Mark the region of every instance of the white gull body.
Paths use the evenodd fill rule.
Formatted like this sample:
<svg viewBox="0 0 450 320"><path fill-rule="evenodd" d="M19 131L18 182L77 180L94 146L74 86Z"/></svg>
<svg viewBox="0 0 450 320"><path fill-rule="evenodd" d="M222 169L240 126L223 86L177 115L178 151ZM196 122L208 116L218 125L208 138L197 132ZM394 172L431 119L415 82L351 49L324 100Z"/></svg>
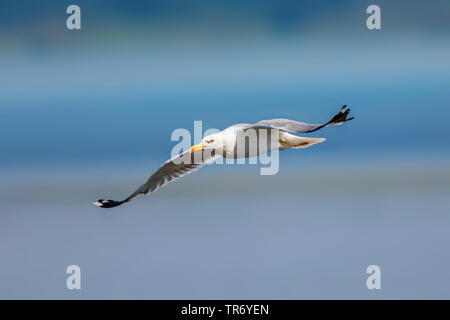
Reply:
<svg viewBox="0 0 450 320"><path fill-rule="evenodd" d="M336 115L328 122L321 124L312 124L286 119L273 119L260 121L254 124L235 124L218 133L207 136L200 142L181 154L167 161L142 185L128 197L121 201L101 199L93 203L97 206L104 208L112 208L135 199L137 196L151 193L170 182L175 180L187 174L197 170L207 163L214 161L217 157L232 158L246 158L258 156L276 150L282 151L290 148L301 149L325 141L325 138L313 138L297 136L293 133L307 133L316 131L324 127L334 125L340 125L355 118L346 118L350 111L345 104Z"/></svg>

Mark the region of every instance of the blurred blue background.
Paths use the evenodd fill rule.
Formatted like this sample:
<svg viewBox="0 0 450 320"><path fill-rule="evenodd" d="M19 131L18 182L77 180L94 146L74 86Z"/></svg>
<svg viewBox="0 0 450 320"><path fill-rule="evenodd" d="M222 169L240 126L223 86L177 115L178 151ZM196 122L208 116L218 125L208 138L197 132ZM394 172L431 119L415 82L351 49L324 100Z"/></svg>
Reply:
<svg viewBox="0 0 450 320"><path fill-rule="evenodd" d="M0 298L49 298L250 299L333 299L450 298L450 199L450 125L450 3L446 1L216 1L5 1L0 2ZM326 143L303 150L292 150L281 153L279 174L260 177L258 166L209 166L148 196L108 212L91 205L100 197L120 199L128 195L168 158L175 143L169 138L175 128L193 129L193 120L203 120L203 128L224 128L234 123L281 117L316 123L328 120L345 103L357 119L341 127L326 128L310 136L327 138ZM67 265L78 264L82 271L82 291L68 291L65 286ZM367 290L365 268L374 263L382 269L382 290ZM82 30L66 30L66 9L71 3L81 6ZM366 8L373 3L381 6L381 30L366 29Z"/></svg>

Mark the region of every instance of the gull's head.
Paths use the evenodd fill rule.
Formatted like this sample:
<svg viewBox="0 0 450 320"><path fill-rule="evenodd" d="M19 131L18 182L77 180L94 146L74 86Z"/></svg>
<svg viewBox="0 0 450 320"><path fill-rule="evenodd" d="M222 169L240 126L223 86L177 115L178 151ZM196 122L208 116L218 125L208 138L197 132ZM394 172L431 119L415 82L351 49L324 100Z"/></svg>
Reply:
<svg viewBox="0 0 450 320"><path fill-rule="evenodd" d="M217 134L212 134L205 137L204 137L200 143L195 145L190 148L190 152L194 152L199 151L205 149L222 149L224 144L222 136L220 133L215 133Z"/></svg>

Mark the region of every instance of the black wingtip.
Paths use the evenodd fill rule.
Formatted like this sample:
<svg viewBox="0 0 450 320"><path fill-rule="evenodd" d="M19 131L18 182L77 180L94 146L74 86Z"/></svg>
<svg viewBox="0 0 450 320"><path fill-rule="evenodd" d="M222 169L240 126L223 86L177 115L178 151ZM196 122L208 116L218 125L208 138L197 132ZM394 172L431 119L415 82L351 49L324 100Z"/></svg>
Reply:
<svg viewBox="0 0 450 320"><path fill-rule="evenodd" d="M347 104L343 105L337 114L330 120L329 124L331 124L338 125L343 123L354 119L354 117L348 118L347 120L347 117L351 109L346 107L348 106L346 105Z"/></svg>
<svg viewBox="0 0 450 320"><path fill-rule="evenodd" d="M100 199L92 204L102 208L112 208L120 205L125 202L123 201L121 201L109 200Z"/></svg>

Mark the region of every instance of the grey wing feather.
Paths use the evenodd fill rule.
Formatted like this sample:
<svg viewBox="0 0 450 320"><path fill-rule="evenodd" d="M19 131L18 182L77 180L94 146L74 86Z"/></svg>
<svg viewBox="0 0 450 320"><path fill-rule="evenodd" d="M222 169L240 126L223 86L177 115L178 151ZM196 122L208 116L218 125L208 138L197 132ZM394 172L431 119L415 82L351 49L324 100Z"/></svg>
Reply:
<svg viewBox="0 0 450 320"><path fill-rule="evenodd" d="M111 200L105 200L101 199L96 202L97 205L103 208L112 208L132 200L140 195L151 193L171 182L199 169L206 164L221 156L215 155L214 150L208 152L202 151L201 153L202 157L197 157L195 153L185 152L165 162L149 179L127 198L121 201Z"/></svg>
<svg viewBox="0 0 450 320"><path fill-rule="evenodd" d="M351 109L347 109L345 104L336 115L329 121L325 123L321 124L312 124L286 119L279 119L263 120L256 123L255 126L266 126L290 132L297 133L304 133L316 131L326 126L342 124L355 118L353 117L346 119Z"/></svg>
<svg viewBox="0 0 450 320"><path fill-rule="evenodd" d="M129 197L126 199L131 200L140 194L145 194L153 192L170 182L178 179L201 168L207 163L217 158L214 154L208 155L204 151L202 159L194 159L195 153L191 153L188 151L167 161L137 190ZM184 156L184 162L182 159Z"/></svg>

